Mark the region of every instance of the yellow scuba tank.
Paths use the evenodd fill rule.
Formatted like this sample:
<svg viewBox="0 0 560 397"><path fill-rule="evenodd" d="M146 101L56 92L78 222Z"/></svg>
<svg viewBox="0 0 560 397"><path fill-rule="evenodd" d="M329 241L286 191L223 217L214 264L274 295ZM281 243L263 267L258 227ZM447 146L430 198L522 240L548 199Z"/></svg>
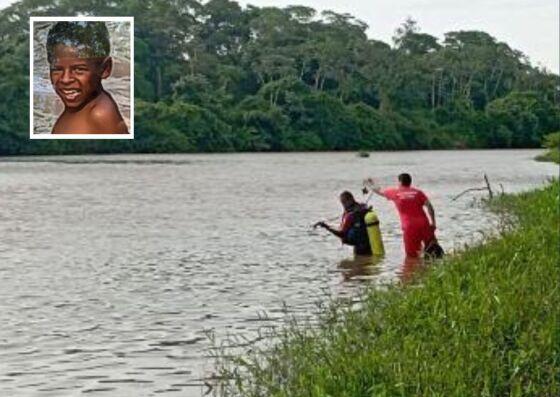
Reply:
<svg viewBox="0 0 560 397"><path fill-rule="evenodd" d="M379 220L375 212L371 210L365 214L364 220L366 224L368 237L373 255L383 256L385 252L379 225Z"/></svg>

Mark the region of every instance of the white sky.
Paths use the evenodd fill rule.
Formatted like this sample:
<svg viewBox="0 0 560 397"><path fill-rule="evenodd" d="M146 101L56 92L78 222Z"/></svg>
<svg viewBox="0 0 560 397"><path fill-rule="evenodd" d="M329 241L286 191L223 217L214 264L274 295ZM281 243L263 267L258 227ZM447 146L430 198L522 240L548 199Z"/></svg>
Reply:
<svg viewBox="0 0 560 397"><path fill-rule="evenodd" d="M370 37L389 42L397 26L409 16L418 21L422 31L441 38L445 32L456 30L482 30L528 55L533 64L544 66L556 73L560 73L560 0L375 0L237 0L242 5L252 4L259 7L266 6L284 7L290 5L305 5L320 11L328 9L341 13L349 13L367 23L370 27L368 33ZM0 9L15 1L12 0L0 0Z"/></svg>

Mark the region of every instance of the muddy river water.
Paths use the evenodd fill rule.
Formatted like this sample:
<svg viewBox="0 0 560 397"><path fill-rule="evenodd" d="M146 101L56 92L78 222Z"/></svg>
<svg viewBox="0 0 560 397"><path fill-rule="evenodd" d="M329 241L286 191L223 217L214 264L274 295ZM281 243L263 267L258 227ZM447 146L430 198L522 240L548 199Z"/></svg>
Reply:
<svg viewBox="0 0 560 397"><path fill-rule="evenodd" d="M436 208L441 243L448 252L480 238L495 227L496 218L472 202L484 192L451 199L466 188L483 186L482 173L487 173L496 191L516 192L540 186L557 173L557 165L532 161L538 151L518 150L514 151L454 151L375 153L368 158L359 158L353 153L181 155L140 155L10 158L0 160L0 396L201 396L206 390L204 380L212 371L212 362L206 357L209 343L204 333L214 331L218 339L228 333L250 333L267 323L282 323L284 304L294 313L309 313L325 292L334 296L351 296L366 284L396 280L402 271L403 260L398 219L392 204L375 197L371 202L378 212L388 255L370 274L350 277L336 266L352 252L326 233L309 231L312 222L339 214L338 193L349 188L361 199L360 180L371 175L383 184L392 184L399 172L410 171L416 185L426 191Z"/></svg>

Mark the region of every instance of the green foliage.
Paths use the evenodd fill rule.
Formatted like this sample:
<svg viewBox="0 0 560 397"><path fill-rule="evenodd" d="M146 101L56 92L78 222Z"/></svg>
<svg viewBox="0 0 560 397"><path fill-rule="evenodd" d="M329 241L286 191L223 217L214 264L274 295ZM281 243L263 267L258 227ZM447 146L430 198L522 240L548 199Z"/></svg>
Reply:
<svg viewBox="0 0 560 397"><path fill-rule="evenodd" d="M544 137L544 146L547 148L552 149L556 149L560 148L560 131L557 132L549 134Z"/></svg>
<svg viewBox="0 0 560 397"><path fill-rule="evenodd" d="M176 151L378 150L483 147L538 147L544 135L559 129L558 76L530 65L524 55L486 33L478 31L447 32L443 40L422 32L415 21L408 19L396 31L392 46L366 37L367 25L352 16L326 11L320 14L308 7L242 7L233 0L214 0L203 2L196 0L128 0L117 2L55 0L22 0L0 11L0 90L0 154L43 153L74 153L112 151L172 152ZM131 15L135 17L135 91L138 104L135 114L137 141L125 143L86 143L28 142L28 17L32 15L77 15Z"/></svg>
<svg viewBox="0 0 560 397"><path fill-rule="evenodd" d="M503 133L498 132L498 140L495 146L499 146L505 142L499 140L504 139L513 147L535 147L541 143L544 134L560 128L560 112L547 101L536 93L530 92L512 92L504 97L495 100L490 103L487 108L488 117L494 122L498 129L502 128Z"/></svg>
<svg viewBox="0 0 560 397"><path fill-rule="evenodd" d="M549 161L554 162L560 164L560 132L556 132L546 135L544 138L544 147L548 148L548 152L544 154L537 157L537 160L544 161Z"/></svg>
<svg viewBox="0 0 560 397"><path fill-rule="evenodd" d="M222 150L231 150L232 146L229 137L230 128L209 111L196 105L178 101L168 104L161 101L156 103L142 102L137 103L138 110L146 116L139 121L139 141L145 148L155 152L188 152L192 151L203 152L208 152ZM142 131L150 131L149 135Z"/></svg>
<svg viewBox="0 0 560 397"><path fill-rule="evenodd" d="M219 389L224 396L318 397L333 396L355 397L372 396L508 396L529 397L556 396L560 394L560 336L558 332L560 259L558 248L560 237L558 226L560 192L558 180L545 189L516 196L502 196L491 206L504 214L504 221L511 223L500 235L431 266L412 283L372 289L361 296L359 309L351 308L343 301L334 301L322 308L319 323L303 324L295 322L269 335L274 343L273 347L252 347L250 352L218 363L224 382Z"/></svg>
<svg viewBox="0 0 560 397"><path fill-rule="evenodd" d="M369 106L363 103L359 103L348 106L348 110L349 114L352 119L355 126L355 130L359 135L359 147L363 149L374 149L382 147L389 150L395 150L405 146L405 144L402 140L402 135L398 133L394 122L391 118L384 115L376 109Z"/></svg>

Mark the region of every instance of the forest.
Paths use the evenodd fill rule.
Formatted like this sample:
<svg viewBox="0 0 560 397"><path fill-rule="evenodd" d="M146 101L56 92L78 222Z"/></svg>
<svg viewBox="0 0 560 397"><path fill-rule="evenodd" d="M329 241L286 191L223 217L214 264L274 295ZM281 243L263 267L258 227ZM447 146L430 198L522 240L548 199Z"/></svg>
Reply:
<svg viewBox="0 0 560 397"><path fill-rule="evenodd" d="M544 136L560 129L560 80L557 74L531 64L524 54L482 31L450 31L440 38L425 33L411 17L397 27L390 44L367 36L367 24L352 16L328 11L319 13L309 7L293 6L285 8L242 6L231 0L127 0L116 2L93 0L22 0L0 11L0 155L140 152L145 153L185 152L372 150L389 150L540 147ZM29 16L61 15L135 16L135 140L107 141L29 140Z"/></svg>

